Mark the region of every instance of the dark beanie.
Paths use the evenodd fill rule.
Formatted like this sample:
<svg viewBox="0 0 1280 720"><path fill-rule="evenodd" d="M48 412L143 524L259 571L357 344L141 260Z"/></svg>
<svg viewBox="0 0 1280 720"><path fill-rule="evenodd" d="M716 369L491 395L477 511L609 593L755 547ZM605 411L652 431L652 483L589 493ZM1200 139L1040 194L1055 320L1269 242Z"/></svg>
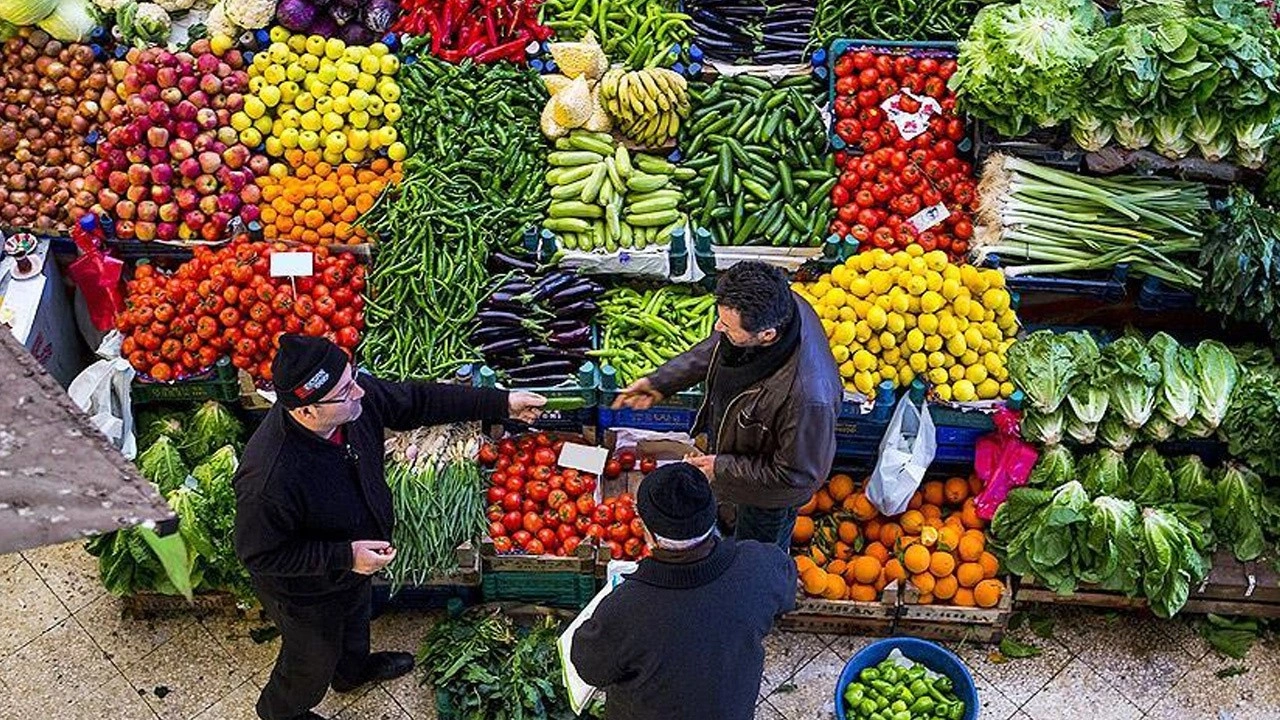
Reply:
<svg viewBox="0 0 1280 720"><path fill-rule="evenodd" d="M289 409L301 407L318 401L338 384L344 369L349 363L348 356L339 346L324 338L295 334L284 334L280 336L278 349L272 364L273 381L277 392L277 401Z"/></svg>
<svg viewBox="0 0 1280 720"><path fill-rule="evenodd" d="M659 467L644 478L637 491L637 510L646 527L656 536L671 540L688 540L704 536L716 522L716 502L708 481L703 472L689 463L679 462Z"/></svg>

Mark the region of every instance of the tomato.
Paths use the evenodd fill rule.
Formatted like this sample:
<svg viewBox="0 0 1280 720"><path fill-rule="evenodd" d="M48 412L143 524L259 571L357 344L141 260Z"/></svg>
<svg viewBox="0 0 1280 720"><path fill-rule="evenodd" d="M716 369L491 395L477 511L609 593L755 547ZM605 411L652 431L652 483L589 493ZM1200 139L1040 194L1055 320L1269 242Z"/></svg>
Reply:
<svg viewBox="0 0 1280 720"><path fill-rule="evenodd" d="M526 489L526 492L529 498L537 502L546 502L551 489L547 482L539 480L534 480L529 483Z"/></svg>
<svg viewBox="0 0 1280 720"><path fill-rule="evenodd" d="M946 92L946 86L945 81L937 77L930 77L925 80L923 91L925 95L937 99L941 99Z"/></svg>
<svg viewBox="0 0 1280 720"><path fill-rule="evenodd" d="M594 521L601 526L606 526L614 522L614 515L612 507L607 504L600 504L595 507L592 517Z"/></svg>
<svg viewBox="0 0 1280 720"><path fill-rule="evenodd" d="M545 465L535 465L529 472L530 479L545 482L549 482L554 472L552 468Z"/></svg>
<svg viewBox="0 0 1280 720"><path fill-rule="evenodd" d="M839 221L847 224L852 223L856 220L859 209L858 205L850 203L839 208L837 212L837 216Z"/></svg>
<svg viewBox="0 0 1280 720"><path fill-rule="evenodd" d="M585 483L583 479L577 476L565 479L564 488L565 492L572 498L576 498L582 495L585 491Z"/></svg>
<svg viewBox="0 0 1280 720"><path fill-rule="evenodd" d="M847 234L851 235L861 243L867 241L871 236L871 229L860 223L854 225Z"/></svg>
<svg viewBox="0 0 1280 720"><path fill-rule="evenodd" d="M859 108L856 97L852 95L843 94L837 96L834 105L834 111L837 119L852 119L856 118Z"/></svg>
<svg viewBox="0 0 1280 720"><path fill-rule="evenodd" d="M863 208L868 208L872 207L877 203L872 192L864 190L859 190L854 197L854 201L857 206Z"/></svg>
<svg viewBox="0 0 1280 720"><path fill-rule="evenodd" d="M921 194L921 200L925 206L933 206L942 202L942 196L940 192L931 186L924 189Z"/></svg>
<svg viewBox="0 0 1280 720"><path fill-rule="evenodd" d="M500 456L504 456L510 458L514 456L516 452L516 447L514 443L510 438L502 439L498 444L498 452Z"/></svg>
<svg viewBox="0 0 1280 720"><path fill-rule="evenodd" d="M522 502L521 508L522 512L528 513L531 512L536 513L541 510L540 504L530 499L526 498Z"/></svg>
<svg viewBox="0 0 1280 720"><path fill-rule="evenodd" d="M219 321L224 328L233 328L239 325L241 316L239 311L235 308L231 307L227 307L220 312L218 317Z"/></svg>
<svg viewBox="0 0 1280 720"><path fill-rule="evenodd" d="M864 151L875 151L882 147L883 141L880 135L874 132L865 132L862 138L861 144Z"/></svg>
<svg viewBox="0 0 1280 720"><path fill-rule="evenodd" d="M611 559L620 560L624 558L623 550L623 546L620 544L611 540L606 540L604 544L609 550Z"/></svg>
<svg viewBox="0 0 1280 720"><path fill-rule="evenodd" d="M865 110L878 109L877 106L880 104L881 98L875 90L869 89L858 91L856 98L857 105ZM865 117L861 116L859 118L865 121Z"/></svg>
<svg viewBox="0 0 1280 720"><path fill-rule="evenodd" d="M489 537L500 537L507 534L507 530L505 526L502 522L499 521L495 522L490 522L488 527Z"/></svg>
<svg viewBox="0 0 1280 720"><path fill-rule="evenodd" d="M524 435L518 439L516 443L518 448L525 451L533 451L537 445L536 441L533 435Z"/></svg>
<svg viewBox="0 0 1280 720"><path fill-rule="evenodd" d="M961 183L957 183L953 195L953 197L957 203L963 206L969 206L975 201L975 191L973 183L966 181Z"/></svg>
<svg viewBox="0 0 1280 720"><path fill-rule="evenodd" d="M577 534L582 537L586 537L588 529L594 524L589 514L582 514L581 511L574 523L574 527Z"/></svg>
<svg viewBox="0 0 1280 720"><path fill-rule="evenodd" d="M171 367L167 363L161 362L155 362L149 369L148 374L155 380L161 382L166 382L173 379L173 373Z"/></svg>
<svg viewBox="0 0 1280 720"><path fill-rule="evenodd" d="M966 219L962 219L953 226L953 231L958 238L966 241L972 237L973 233L973 227L971 222Z"/></svg>
<svg viewBox="0 0 1280 720"><path fill-rule="evenodd" d="M875 211L868 209L864 209L858 213L857 222L861 225L872 230L878 228L882 223L881 219Z"/></svg>
<svg viewBox="0 0 1280 720"><path fill-rule="evenodd" d="M833 207L841 207L849 203L850 199L850 195L848 189L838 184L832 187L830 195L830 199Z"/></svg>
<svg viewBox="0 0 1280 720"><path fill-rule="evenodd" d="M898 108L904 112L914 114L918 112L921 108L921 102L912 97L907 95L901 95L898 101Z"/></svg>
<svg viewBox="0 0 1280 720"><path fill-rule="evenodd" d="M845 54L836 61L833 68L834 72L837 77L845 77L853 73L856 69L853 58L851 54Z"/></svg>
<svg viewBox="0 0 1280 720"><path fill-rule="evenodd" d="M609 539L618 543L622 543L630 538L630 533L629 526L619 522L615 522L608 527L607 531Z"/></svg>
<svg viewBox="0 0 1280 720"><path fill-rule="evenodd" d="M539 433L533 437L536 446L542 448L548 448L552 446L553 442L549 435L545 433Z"/></svg>
<svg viewBox="0 0 1280 720"><path fill-rule="evenodd" d="M583 494L574 502L581 516L589 516L593 513L596 506L594 498L587 494Z"/></svg>
<svg viewBox="0 0 1280 720"><path fill-rule="evenodd" d="M524 492L525 484L523 478L517 475L508 474L505 481L504 486L508 492Z"/></svg>
<svg viewBox="0 0 1280 720"><path fill-rule="evenodd" d="M500 505L495 504L488 506L486 513L486 518L491 522L498 521L498 522L502 521L504 513Z"/></svg>
<svg viewBox="0 0 1280 720"><path fill-rule="evenodd" d="M581 539L576 536L570 536L564 538L562 541L562 549L566 555L574 555L576 551L581 543Z"/></svg>
<svg viewBox="0 0 1280 720"><path fill-rule="evenodd" d="M873 66L875 62L875 56L871 51L862 50L852 53L853 63L853 67L858 70L862 70Z"/></svg>
<svg viewBox="0 0 1280 720"><path fill-rule="evenodd" d="M579 534L574 524L563 524L555 530L558 541L562 544L569 538L577 538Z"/></svg>
<svg viewBox="0 0 1280 720"><path fill-rule="evenodd" d="M497 486L491 486L486 492L486 499L491 504L500 504L507 493L505 487Z"/></svg>
<svg viewBox="0 0 1280 720"><path fill-rule="evenodd" d="M492 444L486 443L481 446L478 452L478 459L483 465L491 467L498 461L498 454L496 449Z"/></svg>
<svg viewBox="0 0 1280 720"><path fill-rule="evenodd" d="M571 523L575 522L578 516L578 509L575 503L567 502L557 507L556 511L559 518L562 523Z"/></svg>
<svg viewBox="0 0 1280 720"><path fill-rule="evenodd" d="M643 539L645 534L645 526L642 520L638 517L631 520L629 527L631 532L634 537Z"/></svg>
<svg viewBox="0 0 1280 720"><path fill-rule="evenodd" d="M531 533L535 533L543 528L544 524L542 519L536 512L527 512L523 515L522 522L522 528Z"/></svg>
<svg viewBox="0 0 1280 720"><path fill-rule="evenodd" d="M568 494L563 490L552 490L547 497L547 505L553 509L557 509L561 506L570 502Z"/></svg>
<svg viewBox="0 0 1280 720"><path fill-rule="evenodd" d="M917 63L916 59L908 55L901 55L894 59L894 73L897 77L902 78L914 72Z"/></svg>
<svg viewBox="0 0 1280 720"><path fill-rule="evenodd" d="M564 479L562 475L557 474L553 474L548 482L551 489L556 490L560 490L564 489Z"/></svg>
<svg viewBox="0 0 1280 720"><path fill-rule="evenodd" d="M624 544L624 554L629 557L634 558L638 558L644 546L644 540L633 537L626 540Z"/></svg>
<svg viewBox="0 0 1280 720"><path fill-rule="evenodd" d="M504 536L498 536L493 538L493 542L495 551L500 554L508 554L514 551L515 547L512 538Z"/></svg>
<svg viewBox="0 0 1280 720"><path fill-rule="evenodd" d="M838 120L835 125L835 132L839 137L847 142L853 142L862 133L862 126L860 122L853 118L844 118Z"/></svg>
<svg viewBox="0 0 1280 720"><path fill-rule="evenodd" d="M555 465L557 461L557 454L548 447L540 447L534 454L534 460L535 464L551 467Z"/></svg>
<svg viewBox="0 0 1280 720"><path fill-rule="evenodd" d="M645 456L647 457L642 458L640 462L639 468L642 473L647 475L657 469L657 461L652 457Z"/></svg>
<svg viewBox="0 0 1280 720"><path fill-rule="evenodd" d="M512 476L523 479L528 474L527 466L517 461L511 463L505 470L508 476Z"/></svg>
<svg viewBox="0 0 1280 720"><path fill-rule="evenodd" d="M916 239L916 243L922 247L926 251L931 251L937 248L937 235L929 230L920 234Z"/></svg>
<svg viewBox="0 0 1280 720"><path fill-rule="evenodd" d="M611 459L606 464L604 471L605 478L615 478L621 475L622 469L620 464L616 459Z"/></svg>
<svg viewBox="0 0 1280 720"><path fill-rule="evenodd" d="M524 546L524 550L531 555L541 555L547 553L544 545L539 539L530 539Z"/></svg>
<svg viewBox="0 0 1280 720"><path fill-rule="evenodd" d="M614 509L614 517L617 522L625 524L629 524L636 516L635 510L633 506L627 503L617 503Z"/></svg>
<svg viewBox="0 0 1280 720"><path fill-rule="evenodd" d="M837 96L848 96L856 93L860 86L860 78L856 76L849 76L845 77L840 77L836 80L835 89Z"/></svg>
<svg viewBox="0 0 1280 720"><path fill-rule="evenodd" d="M533 540L533 534L523 529L519 529L511 533L511 538L520 548L526 548L529 543Z"/></svg>
<svg viewBox="0 0 1280 720"><path fill-rule="evenodd" d="M875 247L886 249L892 247L893 243L893 231L887 227L880 227L873 233L872 240Z"/></svg>
<svg viewBox="0 0 1280 720"><path fill-rule="evenodd" d="M956 71L958 66L956 61L948 59L940 63L936 73L944 80L949 80Z"/></svg>
<svg viewBox="0 0 1280 720"><path fill-rule="evenodd" d="M584 536L598 540L606 540L607 532L604 526L594 522L589 525Z"/></svg>
<svg viewBox="0 0 1280 720"><path fill-rule="evenodd" d="M519 491L510 491L509 489L502 499L501 504L504 510L511 511L518 511L522 509L524 499Z"/></svg>
<svg viewBox="0 0 1280 720"><path fill-rule="evenodd" d="M555 530L562 524L556 511L548 508L543 510L540 514L540 517L545 527Z"/></svg>
<svg viewBox="0 0 1280 720"><path fill-rule="evenodd" d="M545 546L549 548L558 547L560 543L559 539L555 531L545 527L536 532L537 539Z"/></svg>

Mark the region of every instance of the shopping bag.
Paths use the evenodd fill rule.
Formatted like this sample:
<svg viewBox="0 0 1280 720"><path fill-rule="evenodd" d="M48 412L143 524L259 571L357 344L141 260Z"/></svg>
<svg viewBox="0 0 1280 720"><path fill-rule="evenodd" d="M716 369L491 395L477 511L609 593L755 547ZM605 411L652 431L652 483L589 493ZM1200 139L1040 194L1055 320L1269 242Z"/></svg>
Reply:
<svg viewBox="0 0 1280 720"><path fill-rule="evenodd" d="M936 453L936 439L935 428L926 404L922 401L918 408L908 395L904 395L898 402L881 443L879 456L867 489L867 498L882 514L892 516L905 512L913 494L918 488Z"/></svg>
<svg viewBox="0 0 1280 720"><path fill-rule="evenodd" d="M90 365L74 379L68 389L68 393L75 404L88 415L91 421L126 458L132 460L137 452L130 398L130 388L135 372L129 362L120 356L122 335L113 329L104 339L97 352L101 359Z"/></svg>
<svg viewBox="0 0 1280 720"><path fill-rule="evenodd" d="M980 438L976 443L974 471L983 484L983 490L975 499L975 509L980 519L991 520L1011 489L1025 484L1038 459L1038 451L1020 438L1020 413L1002 407L996 413L994 419L996 431Z"/></svg>

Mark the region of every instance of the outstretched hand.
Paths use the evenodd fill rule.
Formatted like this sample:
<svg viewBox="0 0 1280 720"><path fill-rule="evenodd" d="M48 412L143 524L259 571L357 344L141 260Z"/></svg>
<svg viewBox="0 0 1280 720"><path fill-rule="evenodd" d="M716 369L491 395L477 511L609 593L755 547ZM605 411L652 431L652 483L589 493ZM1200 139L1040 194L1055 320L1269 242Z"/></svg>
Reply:
<svg viewBox="0 0 1280 720"><path fill-rule="evenodd" d="M511 391L509 395L509 418L529 424L535 422L542 414L542 409L546 404L547 400L544 396L534 393L523 391Z"/></svg>
<svg viewBox="0 0 1280 720"><path fill-rule="evenodd" d="M611 407L616 410L624 407L634 410L647 410L655 403L663 399L664 395L656 389L648 378L642 378L632 383L621 391Z"/></svg>

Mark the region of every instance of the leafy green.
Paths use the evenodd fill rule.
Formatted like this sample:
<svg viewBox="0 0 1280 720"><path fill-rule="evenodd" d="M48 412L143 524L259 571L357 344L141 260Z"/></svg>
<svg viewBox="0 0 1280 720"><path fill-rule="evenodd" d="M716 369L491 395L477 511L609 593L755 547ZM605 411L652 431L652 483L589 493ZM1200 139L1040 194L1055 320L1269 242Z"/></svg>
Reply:
<svg viewBox="0 0 1280 720"><path fill-rule="evenodd" d="M1074 333L1060 335L1046 329L1034 332L1010 346L1008 351L1007 362L1011 380L1026 394L1031 403L1031 407L1042 413L1051 413L1057 410L1074 384L1080 379L1081 373L1076 353L1083 345L1083 341L1070 338Z"/></svg>
<svg viewBox="0 0 1280 720"><path fill-rule="evenodd" d="M1140 571L1140 553L1138 547L1138 529L1140 517L1138 506L1133 502L1108 496L1094 498L1091 509L1089 529L1086 543L1092 556L1093 564L1082 576L1085 581L1096 583L1105 589L1123 592L1130 596L1136 595L1139 589Z"/></svg>
<svg viewBox="0 0 1280 720"><path fill-rule="evenodd" d="M1182 347L1175 339L1162 331L1149 338L1148 347L1154 359L1159 363L1161 371L1160 393L1157 399L1157 408L1164 417L1177 426L1184 426L1197 411L1199 397L1196 383L1197 373L1197 358L1192 349Z"/></svg>
<svg viewBox="0 0 1280 720"><path fill-rule="evenodd" d="M1280 454L1275 449L1280 446L1280 374L1267 370L1248 370L1242 375L1231 396L1230 405L1219 432L1226 441L1231 455L1242 460L1257 471L1269 476L1280 476Z"/></svg>
<svg viewBox="0 0 1280 720"><path fill-rule="evenodd" d="M1199 267L1206 273L1199 299L1201 305L1240 321L1262 323L1273 339L1280 339L1280 212L1261 206L1251 193L1238 186L1233 188L1220 211L1211 214L1199 257Z"/></svg>
<svg viewBox="0 0 1280 720"><path fill-rule="evenodd" d="M1052 446L1061 443L1063 439L1067 412L1063 406L1044 414L1032 408L1025 410L1021 423L1021 433L1024 438L1035 443Z"/></svg>
<svg viewBox="0 0 1280 720"><path fill-rule="evenodd" d="M1062 445L1054 445L1043 449L1028 479L1027 485L1038 488L1054 489L1060 485L1075 478L1076 469L1074 456L1070 450Z"/></svg>
<svg viewBox="0 0 1280 720"><path fill-rule="evenodd" d="M1067 399L1074 415L1082 424L1096 426L1104 417L1110 401L1107 386L1109 380L1107 367L1099 363L1101 352L1092 335L1084 332L1069 333L1071 339L1070 346L1079 374L1068 392Z"/></svg>
<svg viewBox="0 0 1280 720"><path fill-rule="evenodd" d="M959 43L958 68L950 83L964 112L990 123L1001 135L1015 138L1037 127L1051 127L1072 118L1081 106L1086 72L1098 57L1091 36L1102 24L1102 17L1092 2L1077 0L1026 0L1018 4L994 4L980 10L967 37Z"/></svg>
<svg viewBox="0 0 1280 720"><path fill-rule="evenodd" d="M1266 545L1262 523L1263 515L1263 484L1261 478L1247 468L1230 462L1217 482L1217 501L1213 508L1214 529L1220 540L1230 544L1233 555L1242 562L1255 560L1265 551Z"/></svg>
<svg viewBox="0 0 1280 720"><path fill-rule="evenodd" d="M170 492L185 481L189 473L178 448L168 435L160 434L153 443L137 456L137 465L143 477L157 486L162 494Z"/></svg>
<svg viewBox="0 0 1280 720"><path fill-rule="evenodd" d="M1097 441L1098 424L1082 422L1073 412L1066 412L1065 431L1068 437L1078 443L1084 445L1091 445Z"/></svg>
<svg viewBox="0 0 1280 720"><path fill-rule="evenodd" d="M1098 440L1103 444L1115 450L1123 452L1133 445L1136 439L1136 432L1120 416L1117 412L1109 411L1098 429Z"/></svg>
<svg viewBox="0 0 1280 720"><path fill-rule="evenodd" d="M182 537L175 533L162 537L157 535L154 530L144 526L139 526L135 529L159 559L169 581L179 593L189 600L193 598L192 577L194 559Z"/></svg>
<svg viewBox="0 0 1280 720"><path fill-rule="evenodd" d="M1130 491L1134 500L1141 505L1148 506L1174 502L1176 498L1173 480L1163 457L1154 447L1149 446L1142 449L1134 459L1130 468L1129 479Z"/></svg>
<svg viewBox="0 0 1280 720"><path fill-rule="evenodd" d="M225 445L231 445L238 449L242 447L240 439L243 432L243 426L226 407L215 401L210 400L201 405L193 414L189 422L183 448L190 460L195 463L203 462L206 456Z"/></svg>
<svg viewBox="0 0 1280 720"><path fill-rule="evenodd" d="M1005 637L1001 641L998 648L1001 655L1008 659L1025 659L1035 657L1041 655L1042 651L1036 646L1017 641L1009 637Z"/></svg>
<svg viewBox="0 0 1280 720"><path fill-rule="evenodd" d="M1211 506L1217 499L1217 490L1210 472L1198 455L1190 455L1177 458L1173 461L1172 476L1176 498L1180 502Z"/></svg>
<svg viewBox="0 0 1280 720"><path fill-rule="evenodd" d="M185 413L170 411L159 412L142 410L136 415L136 422L138 441L138 447L144 448L151 447L162 435L179 444L185 432Z"/></svg>
<svg viewBox="0 0 1280 720"><path fill-rule="evenodd" d="M1151 442L1162 442L1174 436L1177 432L1179 428L1171 421L1163 415L1156 411L1139 432L1140 437Z"/></svg>
<svg viewBox="0 0 1280 720"><path fill-rule="evenodd" d="M1140 543L1143 563L1142 588L1152 610L1158 617L1169 618L1176 614L1186 603L1192 586L1201 582L1208 575L1209 565L1202 553L1203 531L1197 526L1183 521L1177 514L1156 508L1145 508L1143 514L1140 535Z"/></svg>
<svg viewBox="0 0 1280 720"><path fill-rule="evenodd" d="M1129 485L1129 473L1123 453L1112 449L1101 449L1096 452L1082 458L1079 465L1080 471L1080 482L1090 495L1116 495L1124 497L1132 497Z"/></svg>
<svg viewBox="0 0 1280 720"><path fill-rule="evenodd" d="M1135 429L1140 428L1146 423L1154 410L1156 389L1161 381L1160 367L1151 356L1143 342L1136 337L1125 336L1102 348L1099 362L1107 368L1110 387L1110 408L1115 410L1128 427Z"/></svg>
<svg viewBox="0 0 1280 720"><path fill-rule="evenodd" d="M1070 481L1053 491L1051 500L1032 515L1021 532L1010 538L1006 550L1008 566L1012 572L1033 575L1054 591L1063 594L1073 592L1078 582L1080 555L1085 545L1088 528L1090 500L1079 481Z"/></svg>

